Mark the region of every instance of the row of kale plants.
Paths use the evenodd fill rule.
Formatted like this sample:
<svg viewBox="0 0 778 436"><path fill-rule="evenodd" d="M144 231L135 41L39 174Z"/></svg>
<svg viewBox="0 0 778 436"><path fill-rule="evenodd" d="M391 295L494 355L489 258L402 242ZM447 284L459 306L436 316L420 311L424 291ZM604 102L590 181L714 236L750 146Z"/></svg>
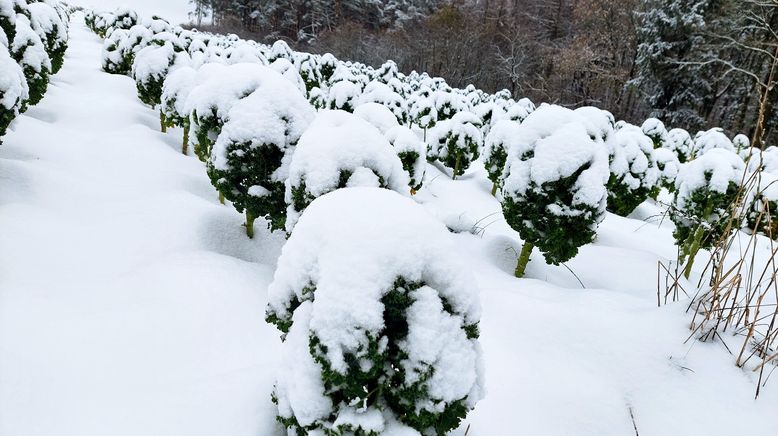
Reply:
<svg viewBox="0 0 778 436"><path fill-rule="evenodd" d="M668 131L659 119L647 119L640 127L616 119L608 112L594 107L568 108L513 99L507 90L490 95L473 87L453 89L443 79L416 72L402 74L391 60L378 68L321 55L293 51L281 40L270 46L238 38L183 29L157 17L142 20L131 10L102 13L86 12L86 24L104 40L103 70L134 78L140 100L159 111L161 129L181 128L183 154L191 152L205 163L209 177L222 198L246 215L246 232L253 237L254 219L264 218L270 228L290 235L271 286L267 319L282 331L287 358L274 393L280 423L301 434L319 429L331 434L377 434L394 425L407 426L423 434L442 434L456 427L483 394L478 332L478 302L470 279L462 275L447 250L441 226L420 212L412 197L424 184L429 163L457 179L480 159L502 205L505 220L524 240L515 275L522 277L534 247L540 250L549 264L560 264L574 257L580 247L593 241L607 210L626 217L647 199L672 198L667 207L688 276L696 254L731 229L730 208L749 173L765 173L748 195L748 213L735 228L777 236L764 210L776 206L778 194L772 186L778 171L777 148L753 149L743 134L730 139L718 128L691 134L677 127ZM424 339L424 328L436 334Z"/></svg>
<svg viewBox="0 0 778 436"><path fill-rule="evenodd" d="M57 0L0 0L0 143L14 119L30 107L40 102L47 90L50 75L55 74L61 69L68 41L69 7Z"/></svg>

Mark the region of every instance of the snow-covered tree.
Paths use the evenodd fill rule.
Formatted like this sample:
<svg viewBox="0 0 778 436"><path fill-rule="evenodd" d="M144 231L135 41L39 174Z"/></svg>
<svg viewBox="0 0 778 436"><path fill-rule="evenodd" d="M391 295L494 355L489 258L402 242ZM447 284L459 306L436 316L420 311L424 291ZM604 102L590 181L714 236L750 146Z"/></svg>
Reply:
<svg viewBox="0 0 778 436"><path fill-rule="evenodd" d="M630 125L626 125L613 133L606 143L609 152L610 168L610 176L608 182L608 210L620 216L626 216L649 197L658 185L659 174L653 161L654 142L640 128Z"/></svg>
<svg viewBox="0 0 778 436"><path fill-rule="evenodd" d="M15 36L9 50L13 57L23 69L29 89L29 98L24 107L37 104L43 97L48 87L51 68L51 63L42 40L34 31L27 16L20 14L16 17Z"/></svg>
<svg viewBox="0 0 778 436"><path fill-rule="evenodd" d="M314 199L339 188L359 186L381 187L404 193L408 192L408 177L396 152L389 143L374 126L354 115L346 112L325 110L320 112L301 138L291 159L285 197L288 206L286 226L288 233L292 230L302 212Z"/></svg>
<svg viewBox="0 0 778 436"><path fill-rule="evenodd" d="M676 181L676 194L670 216L676 227L674 236L684 259L689 259L684 273L687 279L691 272L694 259L699 249L711 248L724 233L732 216L732 205L737 197L745 168L744 161L732 151L719 148L713 148L692 161L682 165ZM738 227L737 221L733 229Z"/></svg>
<svg viewBox="0 0 778 436"><path fill-rule="evenodd" d="M456 113L451 119L440 121L429 132L429 147L427 155L427 160L441 162L444 166L452 170L452 178L455 179L459 176L464 174L472 162L479 157L480 150L483 144L483 136L480 129L481 121L476 115L465 111Z"/></svg>
<svg viewBox="0 0 778 436"><path fill-rule="evenodd" d="M284 229L286 215L285 192L285 182L288 175L288 164L296 144L314 117L314 110L296 88L273 70L266 69L265 74L256 90L252 94L236 103L229 112L229 116L213 148L208 165L208 174L217 190L240 212L246 212L246 229L249 237L253 237L253 223L257 217L266 217L271 229Z"/></svg>
<svg viewBox="0 0 778 436"><path fill-rule="evenodd" d="M285 247L269 290L267 320L283 331L282 359L272 399L278 405L278 419L291 434L376 435L381 434L442 435L456 428L484 394L484 371L478 338L480 311L477 290L466 266L457 258L448 230L411 199L386 190L371 188L348 188L327 194L313 202L304 213Z"/></svg>
<svg viewBox="0 0 778 436"><path fill-rule="evenodd" d="M534 247L538 247L548 263L557 265L570 259L577 254L579 247L593 241L598 224L604 217L607 195L606 184L609 177L607 152L605 148L593 141L584 126L576 122L559 125L555 121L556 115L568 113L551 105L530 114L522 128L527 130L526 139L512 147L509 152L503 185L503 198L502 205L505 218L509 225L518 232L524 242L515 273L517 277L522 277ZM531 124L541 125L546 131L532 130Z"/></svg>
<svg viewBox="0 0 778 436"><path fill-rule="evenodd" d="M394 148L402 162L403 168L408 175L409 179L410 192L413 196L422 187L427 163L426 156L427 146L410 128L403 126L395 126L384 133L385 137Z"/></svg>
<svg viewBox="0 0 778 436"><path fill-rule="evenodd" d="M11 57L5 45L0 44L0 143L2 143L2 139L11 123L22 110L24 103L29 98L28 91L28 87L24 72L17 62Z"/></svg>

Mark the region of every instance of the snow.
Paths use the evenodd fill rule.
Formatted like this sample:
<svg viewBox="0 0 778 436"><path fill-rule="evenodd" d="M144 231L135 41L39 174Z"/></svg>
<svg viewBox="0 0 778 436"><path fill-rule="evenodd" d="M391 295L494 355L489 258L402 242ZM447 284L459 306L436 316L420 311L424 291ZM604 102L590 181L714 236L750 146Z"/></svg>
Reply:
<svg viewBox="0 0 778 436"><path fill-rule="evenodd" d="M612 134L607 143L611 155L610 160L610 172L614 175L632 191L642 187L650 189L655 186L659 176L652 159L653 145L652 140L645 133L645 123L643 130L631 125L625 126Z"/></svg>
<svg viewBox="0 0 778 436"><path fill-rule="evenodd" d="M373 102L366 103L363 103L356 107L353 113L357 116L368 122L379 130L382 134L386 134L390 130L398 126L397 120L392 112L385 106L381 104Z"/></svg>
<svg viewBox="0 0 778 436"><path fill-rule="evenodd" d="M250 241L241 227L243 219L231 207L219 205L201 162L180 154L180 130L159 134L157 113L139 103L132 79L100 72L101 41L75 20L63 71L54 76L43 102L19 116L0 147L0 433L5 436L178 435L280 436L285 433L274 419L279 410L269 401L275 378L301 361L284 359L277 329L265 323L263 310L284 236L260 233ZM689 340L688 298L656 308L657 263L675 259L671 222L659 219L665 210L648 200L628 218L607 214L593 243L582 247L578 256L560 266L546 265L535 252L524 280L512 277L521 240L506 224L479 160L463 177L453 181L431 164L423 187L414 198L433 218L458 231L445 254L459 255L479 292L482 308L480 325L487 393L452 436L489 436L509 433L556 436L571 435L621 436L635 434L672 436L733 434L776 435L775 409L778 404L778 390L771 379L754 401L755 374L735 366L727 350L719 344ZM186 6L179 3L139 0L130 5L139 9ZM736 162L729 156L711 166L731 175ZM398 426L382 433L393 436L416 434ZM99 7L113 7L114 0L92 0ZM524 126L537 141L539 124ZM762 155L767 163L776 149L768 148ZM304 397L298 400L313 410L317 405ZM367 240L393 237L371 232Z"/></svg>
<svg viewBox="0 0 778 436"><path fill-rule="evenodd" d="M714 128L707 131L699 132L694 139L695 149L699 155L703 155L713 149L723 149L729 151L735 151L735 148L732 142L723 132L721 128Z"/></svg>
<svg viewBox="0 0 778 436"><path fill-rule="evenodd" d="M0 46L0 104L3 108L17 112L22 102L28 98L28 86L22 69L10 55L5 46Z"/></svg>
<svg viewBox="0 0 778 436"><path fill-rule="evenodd" d="M121 7L129 7L136 11L142 16L150 17L154 15L166 18L174 24L190 23L189 13L193 11L193 7L188 0L84 0L69 0L68 3L75 6L81 6L91 8L97 11L112 11ZM206 23L210 22L206 19Z"/></svg>

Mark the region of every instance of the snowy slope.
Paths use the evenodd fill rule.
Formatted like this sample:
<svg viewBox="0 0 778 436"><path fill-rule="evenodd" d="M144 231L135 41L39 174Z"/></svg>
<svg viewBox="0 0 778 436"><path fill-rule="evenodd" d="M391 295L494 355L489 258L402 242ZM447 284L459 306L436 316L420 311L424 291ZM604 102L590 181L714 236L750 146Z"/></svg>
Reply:
<svg viewBox="0 0 778 436"><path fill-rule="evenodd" d="M164 18L170 21L174 24L181 24L190 22L189 14L193 9L188 0L69 0L68 3L77 6L88 7L98 11L111 11L119 7L125 7L133 10L137 12L142 16L149 17L156 15Z"/></svg>
<svg viewBox="0 0 778 436"><path fill-rule="evenodd" d="M281 435L269 397L278 362L278 331L263 321L267 290L283 238L262 233L250 242L241 227L242 219L231 207L219 204L201 163L178 152L180 133L159 134L156 113L138 103L132 79L100 72L100 41L76 21L64 69L55 78L43 102L20 118L0 149L0 436L165 435ZM487 368L487 396L455 434L475 436L514 435L631 435L668 436L748 434L777 435L778 388L770 385L755 403L753 375L735 368L725 349L715 344L683 343L689 334L684 301L656 309L656 264L675 255L670 227L647 218L658 211L645 203L633 216L646 218L648 222L609 215L600 228L597 242L586 247L565 268L546 266L536 251L523 280L512 276L520 240L501 218L482 167L453 182L430 166L425 186L415 198L450 227L476 231L455 236L461 255L467 258L480 287L483 309L481 336Z"/></svg>

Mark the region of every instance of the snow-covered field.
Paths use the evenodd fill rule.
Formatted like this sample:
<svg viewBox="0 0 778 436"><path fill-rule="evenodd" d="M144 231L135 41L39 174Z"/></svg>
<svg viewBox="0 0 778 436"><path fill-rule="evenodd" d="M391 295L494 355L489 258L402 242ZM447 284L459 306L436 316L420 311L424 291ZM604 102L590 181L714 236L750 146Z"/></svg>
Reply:
<svg viewBox="0 0 778 436"><path fill-rule="evenodd" d="M150 17L154 15L160 16L176 24L181 24L190 22L190 18L189 13L193 11L193 7L188 0L69 0L69 4L91 8L98 10L113 10L120 7L125 7L136 11L144 16Z"/></svg>
<svg viewBox="0 0 778 436"><path fill-rule="evenodd" d="M219 202L200 161L180 154L180 132L159 133L157 114L138 102L134 80L100 71L101 40L85 29L77 14L65 63L42 102L17 120L0 149L0 436L165 435L282 435L270 395L280 360L278 330L264 321L267 291L285 237L260 232L254 240L246 239L241 216ZM778 387L770 386L754 401L754 374L736 368L721 344L683 343L689 335L685 301L656 308L657 262L676 258L671 224L651 219L659 210L646 202L628 219L609 214L598 230L598 239L564 267L546 266L536 251L523 280L512 277L520 240L505 222L480 164L454 182L431 165L417 200L451 228L484 227L482 231L453 235L459 253L477 280L483 309L480 340L486 365L486 396L454 434L476 436L513 435L766 435L778 434ZM151 14L168 3L158 1L139 11Z"/></svg>

